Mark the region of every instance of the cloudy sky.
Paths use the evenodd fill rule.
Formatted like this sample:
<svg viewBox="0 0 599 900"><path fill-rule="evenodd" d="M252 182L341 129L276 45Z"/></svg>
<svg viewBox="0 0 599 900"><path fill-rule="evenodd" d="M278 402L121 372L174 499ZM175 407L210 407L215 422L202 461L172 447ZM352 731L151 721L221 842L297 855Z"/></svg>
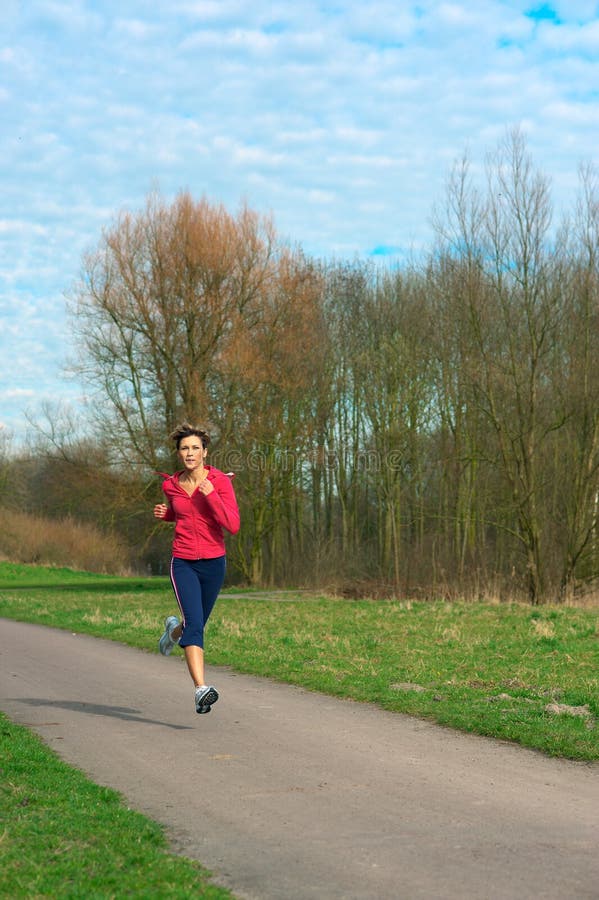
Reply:
<svg viewBox="0 0 599 900"><path fill-rule="evenodd" d="M82 253L93 246L121 208L140 209L148 192L157 188L168 200L183 188L236 211L243 200L258 211L272 213L278 232L313 255L328 258L374 257L391 260L431 244L431 207L443 198L444 184L452 162L466 151L479 167L510 128L521 127L535 162L551 179L556 207L568 206L576 189L578 164L599 159L599 3L582 0L552 2L347 0L1 0L0 27L0 426L21 441L27 432L25 413L34 414L48 398L78 404L85 388L67 375L72 347L64 299L79 272Z"/></svg>

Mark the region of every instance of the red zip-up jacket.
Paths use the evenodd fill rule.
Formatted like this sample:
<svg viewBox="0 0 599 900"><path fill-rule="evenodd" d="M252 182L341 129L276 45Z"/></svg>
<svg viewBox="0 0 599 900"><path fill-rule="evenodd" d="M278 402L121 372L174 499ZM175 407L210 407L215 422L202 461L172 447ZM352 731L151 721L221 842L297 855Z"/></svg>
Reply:
<svg viewBox="0 0 599 900"><path fill-rule="evenodd" d="M231 481L232 477L211 466L206 466L208 479L215 489L208 495L204 495L197 487L191 496L179 485L179 477L183 472L177 472L171 476L160 473L164 479L162 486L167 502L168 510L164 520L176 522L172 550L173 556L185 559L210 559L225 555L224 528L233 535L239 530L240 520L237 502Z"/></svg>

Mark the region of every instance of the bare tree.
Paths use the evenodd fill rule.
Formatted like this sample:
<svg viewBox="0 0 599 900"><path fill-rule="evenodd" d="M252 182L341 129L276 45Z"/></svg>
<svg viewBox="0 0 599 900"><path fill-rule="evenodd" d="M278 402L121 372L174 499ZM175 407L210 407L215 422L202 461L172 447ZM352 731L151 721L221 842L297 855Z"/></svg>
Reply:
<svg viewBox="0 0 599 900"><path fill-rule="evenodd" d="M243 208L235 218L221 206L212 206L205 200L196 202L185 192L169 205L153 194L141 214L121 213L112 229L105 232L96 251L85 257L82 279L71 305L74 328L80 344L79 371L96 391L100 402L94 408L99 424L113 435L113 443L125 453L134 453L155 468L164 456L164 437L179 418L195 418L206 415L206 382L236 330L253 323L263 290L273 273L275 236L271 221Z"/></svg>
<svg viewBox="0 0 599 900"><path fill-rule="evenodd" d="M517 130L508 136L489 166L489 199L486 220L487 239L485 248L492 262L491 278L492 332L487 336L494 341L479 345L481 376L477 386L477 395L497 439L502 472L510 486L517 519L517 533L526 554L528 591L531 601L536 604L544 597L548 586L548 547L544 546L543 510L540 501L546 476L543 466L543 446L551 432L563 424L562 412L547 401L547 382L562 318L559 289L553 276L553 262L549 248L549 229L552 215L548 180L534 169L521 134Z"/></svg>
<svg viewBox="0 0 599 900"><path fill-rule="evenodd" d="M599 572L598 514L599 510L599 179L597 171L591 165L581 166L580 177L581 188L576 207L569 252L564 253L569 265L564 267L562 278L566 311L563 322L561 351L555 367L556 393L565 414L564 432L554 451L560 463L555 482L554 520L562 538L560 594L563 600L572 597L578 580L596 578Z"/></svg>
<svg viewBox="0 0 599 900"><path fill-rule="evenodd" d="M551 237L551 208L548 179L534 169L522 135L516 130L508 135L488 164L488 190L485 202L470 184L467 165L459 166L450 182L446 220L440 220L441 249L431 268L438 301L438 314L444 325L439 354L443 403L441 414L453 438L459 485L467 473L472 489L468 505L495 530L497 552L507 540L522 549L525 559L524 578L533 604L564 591L592 534L591 498L596 484L596 341L596 258L593 254L596 238L588 181L583 213L579 207L577 232L569 236L564 228ZM507 558L495 552L495 569L507 566L512 552L508 550Z"/></svg>
<svg viewBox="0 0 599 900"><path fill-rule="evenodd" d="M251 582L273 582L281 560L293 554L294 543L302 543L307 491L305 481L316 422L313 415L315 397L326 368L327 341L322 319L321 278L316 268L298 252L285 251L278 255L276 270L263 293L250 327L237 330L223 358L215 391L221 398L223 428L227 427L226 447L243 461L245 539L238 544L241 568ZM235 428L224 426L234 415Z"/></svg>
<svg viewBox="0 0 599 900"><path fill-rule="evenodd" d="M379 561L382 570L391 580L397 593L408 587L410 579L410 558L421 551L425 527L425 444L430 422L432 386L428 348L430 321L426 306L426 297L419 289L419 279L409 273L381 274L370 296L362 305L360 320L363 333L363 348L356 360L356 371L361 393L361 405L367 436L364 451L372 450L372 460L365 456L364 478L376 508Z"/></svg>
<svg viewBox="0 0 599 900"><path fill-rule="evenodd" d="M473 348L485 344L479 321L488 311L488 294L483 241L486 203L473 182L468 158L464 156L453 166L446 188L446 206L435 210L433 221L440 242L433 251L426 275L426 290L431 302L430 350L435 370L435 412L437 423L435 446L431 450L437 467L434 537L432 544L433 573L439 564L446 576L464 579L467 562L483 567L487 530L487 501L484 430L480 409L473 396L473 388L480 375L479 360Z"/></svg>

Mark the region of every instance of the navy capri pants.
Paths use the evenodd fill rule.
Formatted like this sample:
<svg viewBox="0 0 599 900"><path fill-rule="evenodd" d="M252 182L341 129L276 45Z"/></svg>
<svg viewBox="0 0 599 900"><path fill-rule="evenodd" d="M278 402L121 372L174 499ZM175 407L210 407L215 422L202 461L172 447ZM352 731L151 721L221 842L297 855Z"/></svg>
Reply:
<svg viewBox="0 0 599 900"><path fill-rule="evenodd" d="M171 559L170 576L172 585L181 614L183 626L182 635L179 641L179 646L204 646L204 629L224 581L226 565L225 555L216 558L208 559L188 560L176 557Z"/></svg>

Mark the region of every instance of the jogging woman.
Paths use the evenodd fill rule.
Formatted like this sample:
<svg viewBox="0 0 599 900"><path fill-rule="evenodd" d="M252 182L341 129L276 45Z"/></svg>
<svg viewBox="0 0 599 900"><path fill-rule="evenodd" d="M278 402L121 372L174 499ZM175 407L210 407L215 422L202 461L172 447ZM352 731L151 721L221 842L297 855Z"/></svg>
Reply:
<svg viewBox="0 0 599 900"><path fill-rule="evenodd" d="M168 656L177 642L183 648L189 673L194 683L196 712L202 714L208 713L219 696L215 686L205 684L204 663L204 629L224 581L226 561L224 531L235 534L240 524L238 507L230 476L207 464L206 459L210 437L206 431L184 422L171 434L182 469L171 476L165 475L162 487L167 502L154 506L154 517L175 523L170 575L181 618L169 615L165 620L165 631L159 641L159 651Z"/></svg>

